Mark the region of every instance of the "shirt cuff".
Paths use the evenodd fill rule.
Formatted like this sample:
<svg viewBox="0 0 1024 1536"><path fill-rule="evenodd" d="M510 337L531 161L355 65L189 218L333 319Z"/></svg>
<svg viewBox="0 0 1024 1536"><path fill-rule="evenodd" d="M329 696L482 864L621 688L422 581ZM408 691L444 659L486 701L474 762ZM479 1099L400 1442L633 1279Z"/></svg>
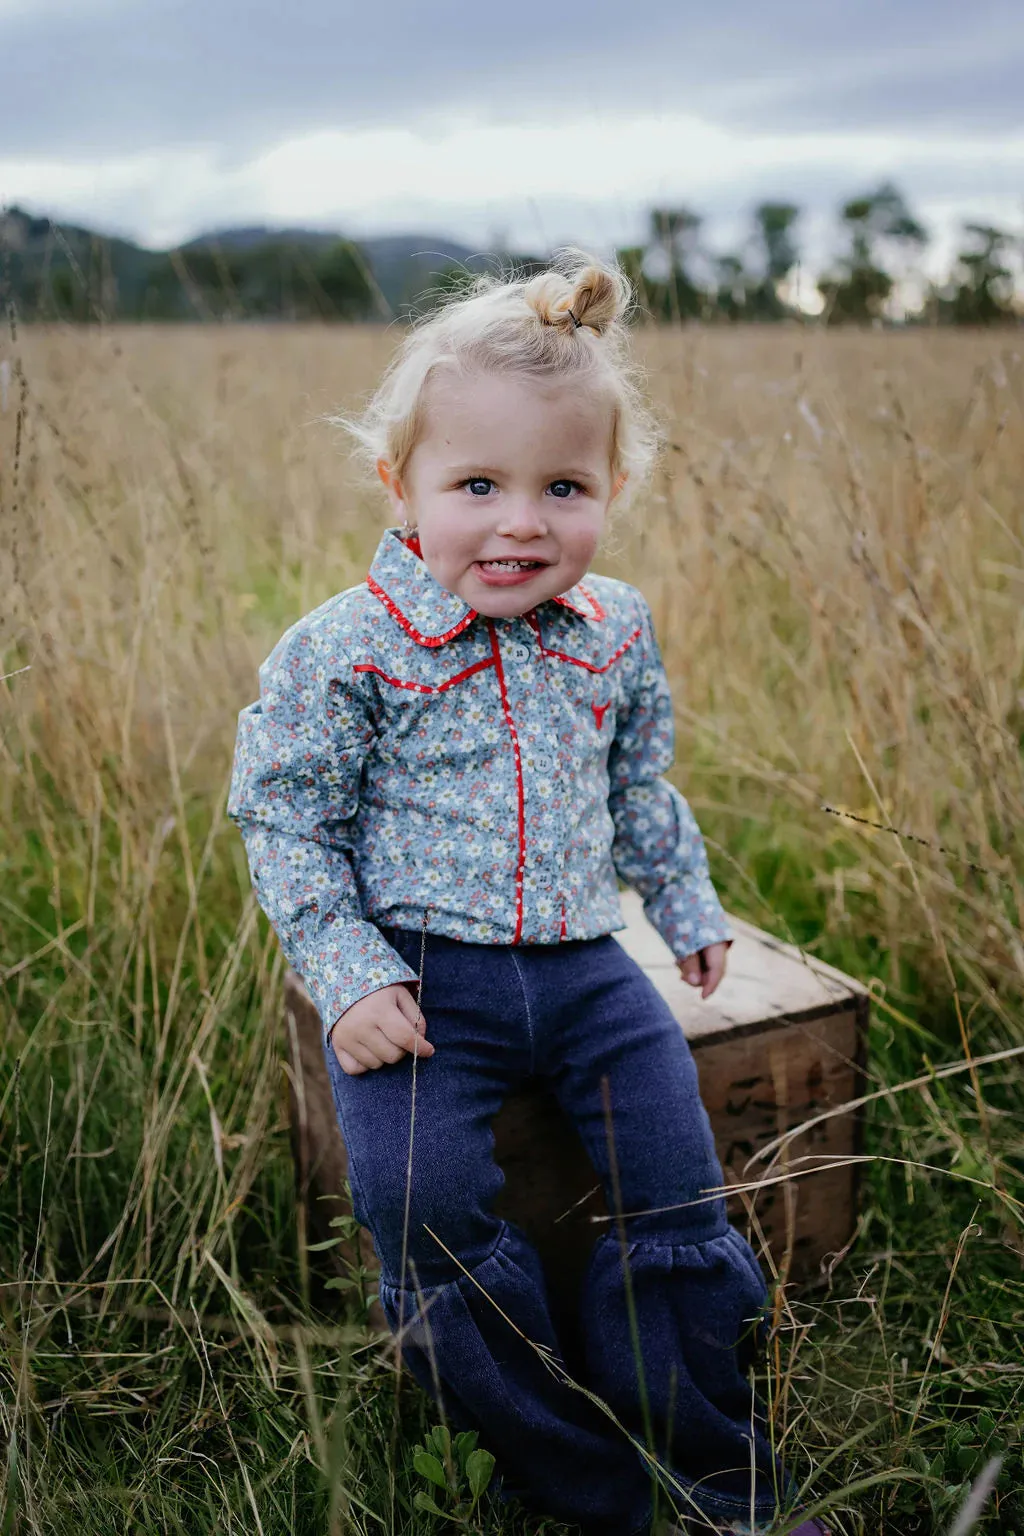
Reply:
<svg viewBox="0 0 1024 1536"><path fill-rule="evenodd" d="M699 877L682 882L668 884L644 903L645 914L677 959L681 960L715 943L733 944L734 936L713 885L709 877Z"/></svg>
<svg viewBox="0 0 1024 1536"><path fill-rule="evenodd" d="M328 928L316 946L307 950L302 958L301 972L303 981L319 1011L326 1043L336 1022L347 1009L363 997L393 984L418 981L418 974L407 965L372 923L364 920L345 925L342 934Z"/></svg>

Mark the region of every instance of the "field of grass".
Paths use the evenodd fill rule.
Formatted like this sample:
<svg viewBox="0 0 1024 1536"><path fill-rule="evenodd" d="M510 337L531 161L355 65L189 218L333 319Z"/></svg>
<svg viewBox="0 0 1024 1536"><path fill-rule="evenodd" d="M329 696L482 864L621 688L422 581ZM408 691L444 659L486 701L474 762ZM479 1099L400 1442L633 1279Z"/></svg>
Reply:
<svg viewBox="0 0 1024 1536"><path fill-rule="evenodd" d="M223 815L237 709L255 695L257 665L285 626L331 593L362 578L384 521L383 502L353 480L343 445L318 418L370 388L394 338L359 328L30 331L0 344L0 880L0 1534L425 1533L449 1528L416 1510L411 1450L434 1418L412 1387L395 1394L392 1356L364 1330L357 1297L328 1289L299 1243L287 1132L278 950L250 896L243 847ZM599 568L639 583L654 609L678 705L678 782L697 809L728 906L873 986L869 1089L864 1190L856 1241L817 1286L784 1289L763 1377L783 1452L843 1536L948 1532L994 1456L1003 1463L979 1530L1024 1536L1024 1077L1024 768L1024 344L1013 335L825 333L668 330L638 338L672 442L649 496L612 529ZM485 1506L476 1530L507 1536L542 1529Z"/></svg>

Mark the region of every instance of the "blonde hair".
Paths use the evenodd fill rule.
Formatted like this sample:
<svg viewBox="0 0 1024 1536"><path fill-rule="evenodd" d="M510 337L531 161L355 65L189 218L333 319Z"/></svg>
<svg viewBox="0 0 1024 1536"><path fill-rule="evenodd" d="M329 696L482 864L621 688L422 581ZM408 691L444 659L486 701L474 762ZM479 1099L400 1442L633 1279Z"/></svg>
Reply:
<svg viewBox="0 0 1024 1536"><path fill-rule="evenodd" d="M443 301L438 308L412 323L361 415L329 417L355 438L354 453L371 473L382 456L401 479L423 429L425 384L437 368L450 367L460 371L509 372L544 380L575 380L608 392L613 408L611 467L613 480L624 471L628 477L618 504L624 506L648 478L661 446L662 434L642 395L639 371L629 356L627 320L635 308L631 284L623 271L570 247L557 254L551 268L531 277L480 275L468 288Z"/></svg>

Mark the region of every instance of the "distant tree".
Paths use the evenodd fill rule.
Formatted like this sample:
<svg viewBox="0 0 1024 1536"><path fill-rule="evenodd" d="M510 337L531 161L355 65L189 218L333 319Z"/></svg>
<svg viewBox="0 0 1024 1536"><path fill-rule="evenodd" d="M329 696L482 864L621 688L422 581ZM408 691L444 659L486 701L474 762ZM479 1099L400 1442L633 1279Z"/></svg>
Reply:
<svg viewBox="0 0 1024 1536"><path fill-rule="evenodd" d="M794 227L800 215L799 207L789 203L763 202L754 209L755 226L762 246L766 276L775 285L785 280L799 259L799 249L796 243Z"/></svg>
<svg viewBox="0 0 1024 1536"><path fill-rule="evenodd" d="M799 260L799 249L796 241L795 226L800 215L799 207L790 203L763 202L754 209L754 230L753 241L757 249L763 276L748 295L748 306L754 319L775 320L784 318L790 311L779 291Z"/></svg>
<svg viewBox="0 0 1024 1536"><path fill-rule="evenodd" d="M242 311L251 317L274 317L290 320L302 318L305 307L300 298L310 301L308 276L300 271L291 241L270 238L240 253L235 284Z"/></svg>
<svg viewBox="0 0 1024 1536"><path fill-rule="evenodd" d="M628 279L635 293L638 310L637 319L646 318L652 313L648 283L644 270L644 263L646 256L646 248L640 245L617 248L615 255L617 263Z"/></svg>
<svg viewBox="0 0 1024 1536"><path fill-rule="evenodd" d="M671 268L685 269L698 248L700 231L703 221L701 215L684 206L674 208L656 207L650 210L649 225L652 244L664 250Z"/></svg>
<svg viewBox="0 0 1024 1536"><path fill-rule="evenodd" d="M186 254L179 251L169 252L167 260L168 270L156 274L157 280L153 285L155 307L165 314L203 320L230 318L247 312L242 290L246 285L245 252L239 251L225 252L211 245L193 248Z"/></svg>
<svg viewBox="0 0 1024 1536"><path fill-rule="evenodd" d="M200 318L206 320L234 320L254 318L361 320L373 314L375 296L367 267L357 247L343 239L321 248L307 247L288 239L268 239L249 246L223 246L213 241L158 258L151 269L142 311L154 318Z"/></svg>
<svg viewBox="0 0 1024 1536"><path fill-rule="evenodd" d="M963 223L963 232L973 243L972 247L957 254L958 275L961 279L955 290L950 315L954 323L973 325L1004 323L1013 319L1014 273L1005 262L1015 243L1010 234L991 225Z"/></svg>
<svg viewBox="0 0 1024 1536"><path fill-rule="evenodd" d="M50 275L48 288L41 283L37 295L26 285L25 299L31 311L34 307L42 315L49 319L51 315L64 320L83 320L88 318L80 284L76 283L72 270L66 266L61 266Z"/></svg>
<svg viewBox="0 0 1024 1536"><path fill-rule="evenodd" d="M751 295L756 286L747 271L742 257L732 253L718 255L715 259L716 281L715 303L718 314L728 320L735 322L750 317Z"/></svg>
<svg viewBox="0 0 1024 1536"><path fill-rule="evenodd" d="M183 278L181 266L174 260L178 253L160 253L154 259L148 271L144 288L140 299L138 312L141 318L151 320L176 320L201 318L201 313L196 306L194 289L190 289L188 280Z"/></svg>
<svg viewBox="0 0 1024 1536"><path fill-rule="evenodd" d="M852 242L850 264L855 267L869 267L874 260L879 243L886 240L913 247L921 247L927 242L927 231L911 213L902 195L894 185L886 182L875 193L853 199L844 206L842 216L850 230Z"/></svg>
<svg viewBox="0 0 1024 1536"><path fill-rule="evenodd" d="M651 208L649 215L650 242L645 260L646 285L652 311L661 320L693 318L708 313L709 297L699 286L694 273L694 265L701 252L700 233L703 221L701 216L686 206ZM653 264L649 259L653 253Z"/></svg>
<svg viewBox="0 0 1024 1536"><path fill-rule="evenodd" d="M911 213L901 193L890 183L885 183L874 192L851 199L842 207L841 218L848 232L849 250L840 262L838 273L823 278L817 286L825 302L827 323L868 322L881 318L895 285L895 277L882 263L886 252L906 253L920 251L927 242L927 232Z"/></svg>
<svg viewBox="0 0 1024 1536"><path fill-rule="evenodd" d="M345 240L338 240L309 262L310 297L319 311L321 307L318 301L322 299L327 307L326 312L329 317L347 320L365 319L374 309L375 297L367 263L357 245Z"/></svg>

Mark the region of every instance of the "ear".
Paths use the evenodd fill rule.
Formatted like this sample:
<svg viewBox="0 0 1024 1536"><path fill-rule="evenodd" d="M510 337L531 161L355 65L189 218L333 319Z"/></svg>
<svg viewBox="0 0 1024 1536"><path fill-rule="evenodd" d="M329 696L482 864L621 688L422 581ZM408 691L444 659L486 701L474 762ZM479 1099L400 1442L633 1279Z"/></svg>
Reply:
<svg viewBox="0 0 1024 1536"><path fill-rule="evenodd" d="M387 490L389 500L394 511L400 514L404 521L406 515L406 505L404 491L399 478L393 474L391 466L387 459L383 457L379 457L376 462L376 469L379 477Z"/></svg>
<svg viewBox="0 0 1024 1536"><path fill-rule="evenodd" d="M619 494L625 485L628 479L628 472L621 472L614 482L609 500L614 500Z"/></svg>

